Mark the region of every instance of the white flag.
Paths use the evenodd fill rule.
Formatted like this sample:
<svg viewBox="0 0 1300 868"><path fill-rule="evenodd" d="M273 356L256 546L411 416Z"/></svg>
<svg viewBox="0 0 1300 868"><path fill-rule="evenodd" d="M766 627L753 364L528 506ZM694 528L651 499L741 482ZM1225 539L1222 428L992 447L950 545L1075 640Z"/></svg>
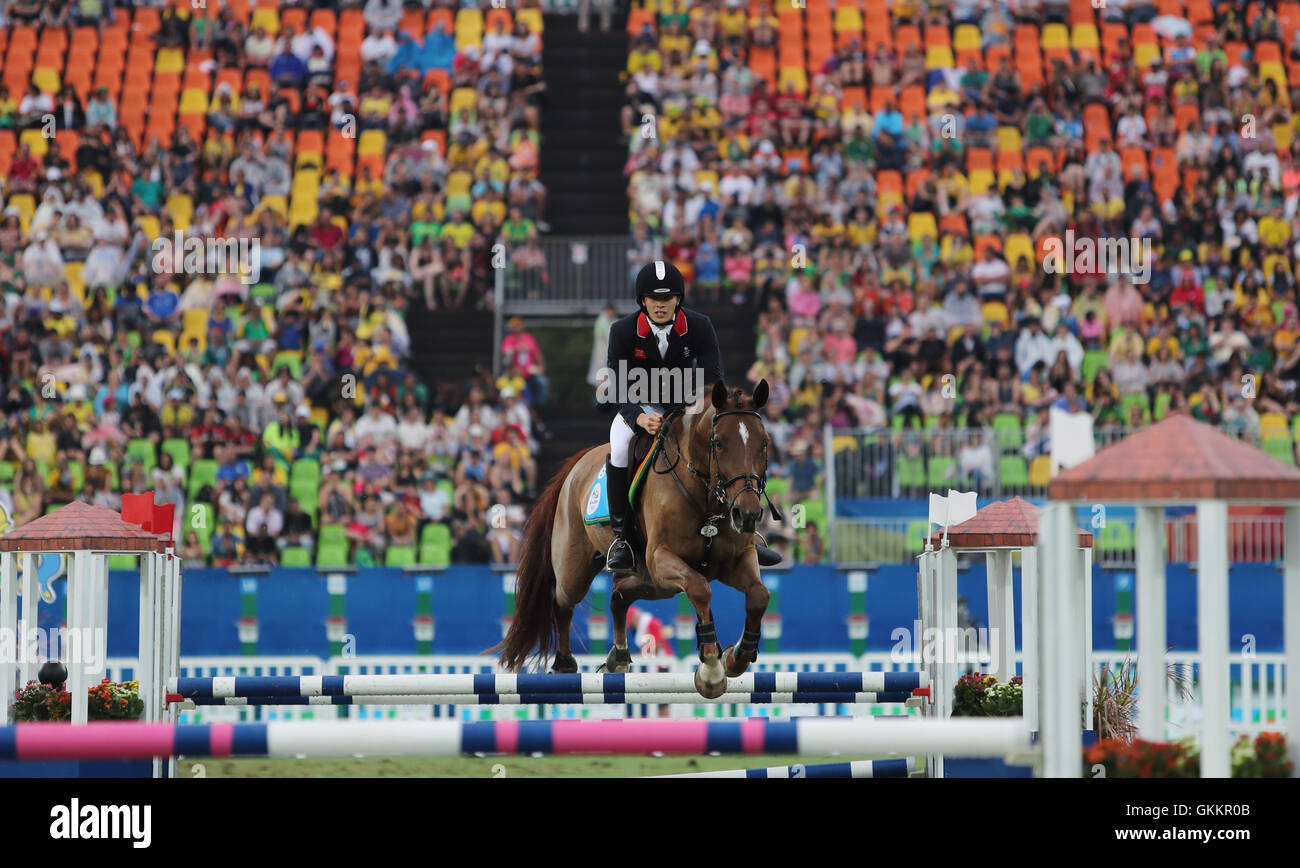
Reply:
<svg viewBox="0 0 1300 868"><path fill-rule="evenodd" d="M959 524L975 516L977 512L977 492L958 492L949 488L947 497L948 503L948 525L951 526Z"/></svg>
<svg viewBox="0 0 1300 868"><path fill-rule="evenodd" d="M1059 467L1068 469L1082 463L1092 457L1095 451L1095 443L1093 437L1093 420L1088 412L1072 413L1056 407L1050 409L1050 434L1051 464L1054 470Z"/></svg>
<svg viewBox="0 0 1300 868"><path fill-rule="evenodd" d="M939 494L929 493L929 524L934 525L945 526L948 522L949 505L946 497Z"/></svg>

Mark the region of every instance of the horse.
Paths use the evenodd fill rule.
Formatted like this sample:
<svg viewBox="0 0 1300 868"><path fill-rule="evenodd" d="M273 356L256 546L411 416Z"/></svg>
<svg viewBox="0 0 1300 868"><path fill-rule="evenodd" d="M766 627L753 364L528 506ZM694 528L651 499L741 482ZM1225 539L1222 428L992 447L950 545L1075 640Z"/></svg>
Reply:
<svg viewBox="0 0 1300 868"><path fill-rule="evenodd" d="M759 411L768 399L768 383L763 379L749 396L720 382L713 383L709 402L701 395L691 412L666 414L660 434L661 447L641 485L637 523L646 546L633 571L614 575L610 600L614 642L604 665L609 672L627 672L632 659L627 647L626 614L633 601L664 599L686 592L695 612L699 662L693 682L706 699L724 694L728 677L741 676L757 658L761 624L770 599L762 582L753 537L763 513L769 439ZM519 671L533 656L544 660L554 651L554 672L577 672L577 663L571 652L570 631L574 608L586 597L614 535L607 524L584 524L584 501L609 452L607 444L586 449L569 458L542 492L525 524L517 575L516 613L503 640L486 653L498 652L501 665L509 671ZM710 582L717 580L741 592L745 598L745 626L737 644L721 648L713 625ZM778 521L780 511L768 500Z"/></svg>

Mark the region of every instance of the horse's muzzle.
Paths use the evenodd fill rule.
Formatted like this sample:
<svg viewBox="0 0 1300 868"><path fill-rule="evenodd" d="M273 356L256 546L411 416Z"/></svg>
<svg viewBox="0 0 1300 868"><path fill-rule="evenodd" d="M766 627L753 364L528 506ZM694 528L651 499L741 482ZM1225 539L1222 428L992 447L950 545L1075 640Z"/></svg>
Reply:
<svg viewBox="0 0 1300 868"><path fill-rule="evenodd" d="M754 533L762 516L762 509L754 510L746 510L736 506L731 509L730 520L732 529L738 533Z"/></svg>

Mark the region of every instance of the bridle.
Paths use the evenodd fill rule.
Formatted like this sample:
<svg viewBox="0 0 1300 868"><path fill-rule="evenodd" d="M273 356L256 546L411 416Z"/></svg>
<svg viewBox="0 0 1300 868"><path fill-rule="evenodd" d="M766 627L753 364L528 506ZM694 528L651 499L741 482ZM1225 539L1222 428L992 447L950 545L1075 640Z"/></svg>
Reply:
<svg viewBox="0 0 1300 868"><path fill-rule="evenodd" d="M710 446L708 471L702 471L687 459L686 466L690 473L703 482L706 490L706 506L715 501L724 508L721 512L710 514L691 497L677 475L675 469L683 454L677 435L672 435L676 454L669 465L662 470L654 468L657 473L671 473L679 487L704 518L705 524L700 531L710 542L718 531L717 524L729 515L738 497L746 491L753 491L762 499L766 500L774 521L784 521L781 511L771 500L766 490L767 474L743 473L724 479L720 461L716 426L719 419L729 415L744 415L756 417L762 425L762 415L754 410L724 410L715 413L711 422L709 441ZM668 434L677 415L683 415L680 410L667 414L658 437L663 438ZM732 485L743 479L744 485L729 498L727 492ZM666 462L668 457L661 451Z"/></svg>

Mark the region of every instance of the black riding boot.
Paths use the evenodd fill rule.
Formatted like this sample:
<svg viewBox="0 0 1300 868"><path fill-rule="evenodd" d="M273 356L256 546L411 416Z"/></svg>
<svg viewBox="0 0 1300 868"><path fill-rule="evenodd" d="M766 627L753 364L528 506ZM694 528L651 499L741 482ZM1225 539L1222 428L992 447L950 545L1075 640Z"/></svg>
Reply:
<svg viewBox="0 0 1300 868"><path fill-rule="evenodd" d="M625 538L626 518L629 505L628 495L629 491L628 468L617 468L607 461L606 468L607 495L610 512L610 526L615 535L606 557L606 567L612 571L631 571L636 564L632 548Z"/></svg>

